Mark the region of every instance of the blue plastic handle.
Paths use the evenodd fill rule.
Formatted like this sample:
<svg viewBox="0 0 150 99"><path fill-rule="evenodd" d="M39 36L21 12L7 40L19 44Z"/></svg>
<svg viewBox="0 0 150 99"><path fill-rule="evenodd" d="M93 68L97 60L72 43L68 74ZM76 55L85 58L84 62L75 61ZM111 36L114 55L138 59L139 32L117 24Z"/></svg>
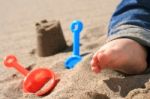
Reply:
<svg viewBox="0 0 150 99"><path fill-rule="evenodd" d="M75 55L79 56L80 54L80 48L79 50L80 44L80 32L82 31L83 27L83 23L81 21L77 20L73 21L70 27L72 32L73 32L73 55Z"/></svg>
<svg viewBox="0 0 150 99"><path fill-rule="evenodd" d="M71 31L74 33L80 33L82 31L83 27L83 23L81 21L77 20L76 20L74 21L73 21L70 27Z"/></svg>

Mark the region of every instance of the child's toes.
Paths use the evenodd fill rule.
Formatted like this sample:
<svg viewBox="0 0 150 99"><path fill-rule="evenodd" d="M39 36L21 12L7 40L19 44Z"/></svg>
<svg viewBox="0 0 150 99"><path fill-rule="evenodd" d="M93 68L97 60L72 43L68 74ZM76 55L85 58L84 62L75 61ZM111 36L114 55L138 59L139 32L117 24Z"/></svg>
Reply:
<svg viewBox="0 0 150 99"><path fill-rule="evenodd" d="M94 71L95 73L99 73L101 70L102 69L98 66L93 66L91 67L92 71Z"/></svg>
<svg viewBox="0 0 150 99"><path fill-rule="evenodd" d="M94 56L93 57L91 61L91 67L92 71L96 72L96 73L100 72L100 67L99 62L96 55Z"/></svg>
<svg viewBox="0 0 150 99"><path fill-rule="evenodd" d="M103 68L107 68L107 65L109 61L108 62L109 56L106 54L102 53L98 53L97 58L98 61L100 66L101 66L102 70Z"/></svg>

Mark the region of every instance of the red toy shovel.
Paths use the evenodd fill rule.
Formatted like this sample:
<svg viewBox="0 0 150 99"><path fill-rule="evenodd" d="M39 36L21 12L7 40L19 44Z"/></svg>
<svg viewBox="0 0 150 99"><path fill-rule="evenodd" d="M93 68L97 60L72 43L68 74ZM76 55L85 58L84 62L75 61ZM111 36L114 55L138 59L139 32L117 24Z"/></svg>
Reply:
<svg viewBox="0 0 150 99"><path fill-rule="evenodd" d="M38 96L41 96L51 92L55 87L57 84L59 80L60 79L56 79L56 76L53 71L50 70L45 68L39 68L34 70L30 72L19 64L17 61L16 57L14 55L10 55L6 57L5 56L4 63L7 67L13 67L19 71L19 72L25 76L25 78L23 82L23 88L24 92L29 93L34 93ZM47 85L46 87L47 88L43 89L45 86L43 85ZM49 84L48 86L47 83ZM49 83L47 82L51 82Z"/></svg>

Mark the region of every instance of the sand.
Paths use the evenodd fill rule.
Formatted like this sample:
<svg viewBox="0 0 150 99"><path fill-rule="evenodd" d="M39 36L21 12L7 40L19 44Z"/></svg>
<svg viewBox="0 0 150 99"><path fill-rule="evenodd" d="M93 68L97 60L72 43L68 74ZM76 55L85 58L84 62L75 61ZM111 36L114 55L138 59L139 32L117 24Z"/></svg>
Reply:
<svg viewBox="0 0 150 99"><path fill-rule="evenodd" d="M0 14L1 12L0 21L0 35L0 59L9 54L13 54L16 55L20 63L31 70L41 67L43 67L51 69L60 76L60 81L53 91L49 94L43 97L39 97L30 94L26 94L22 92L22 82L24 77L14 69L7 69L0 61L0 99L125 99L123 98L132 99L147 99L150 94L149 87L150 89L149 79L150 75L148 74L127 76L112 70L104 70L97 74L93 73L90 68L90 61L93 54L97 49L105 43L108 24L110 18L116 6L119 2L119 0L96 0L92 1L88 0L12 0L14 1L6 0L0 0ZM35 24L40 21L45 19L50 21L53 20L60 20L63 32L68 48L54 55L46 57L39 57L36 51L37 43L36 36L37 36ZM72 41L72 34L69 28L70 23L76 19L82 20L84 24L84 28L81 34L81 40L80 38L81 46L81 54L83 58L81 62L76 65L73 69L69 70L64 67L64 63L65 59L69 57L72 53L72 47L71 49Z"/></svg>

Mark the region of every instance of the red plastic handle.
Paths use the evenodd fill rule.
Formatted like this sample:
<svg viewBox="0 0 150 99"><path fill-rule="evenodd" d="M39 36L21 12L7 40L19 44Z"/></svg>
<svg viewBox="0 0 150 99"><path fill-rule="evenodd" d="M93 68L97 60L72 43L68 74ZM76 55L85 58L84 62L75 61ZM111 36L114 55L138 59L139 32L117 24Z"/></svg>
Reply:
<svg viewBox="0 0 150 99"><path fill-rule="evenodd" d="M13 55L9 55L4 58L4 63L6 67L13 67L19 71L19 72L25 76L30 72L23 67L17 62L17 58Z"/></svg>

